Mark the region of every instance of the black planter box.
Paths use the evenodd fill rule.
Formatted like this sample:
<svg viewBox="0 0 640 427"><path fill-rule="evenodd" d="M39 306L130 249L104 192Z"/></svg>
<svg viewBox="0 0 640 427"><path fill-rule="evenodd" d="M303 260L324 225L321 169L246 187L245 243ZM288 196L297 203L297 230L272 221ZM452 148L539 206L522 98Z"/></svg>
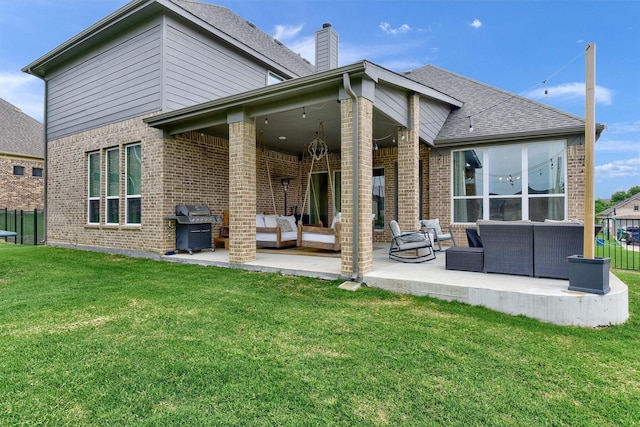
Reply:
<svg viewBox="0 0 640 427"><path fill-rule="evenodd" d="M592 293L603 295L610 291L609 280L610 258L585 258L580 255L572 255L567 258L569 263L569 290Z"/></svg>

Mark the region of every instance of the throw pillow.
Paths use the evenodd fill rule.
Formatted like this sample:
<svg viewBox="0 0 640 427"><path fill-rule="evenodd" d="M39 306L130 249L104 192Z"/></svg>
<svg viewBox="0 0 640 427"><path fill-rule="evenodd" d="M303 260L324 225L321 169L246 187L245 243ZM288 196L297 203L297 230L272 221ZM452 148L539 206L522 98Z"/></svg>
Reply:
<svg viewBox="0 0 640 427"><path fill-rule="evenodd" d="M270 214L272 215L265 215L264 218L265 223L265 227L269 228L273 228L277 227L278 223L277 222L277 216L274 214Z"/></svg>
<svg viewBox="0 0 640 427"><path fill-rule="evenodd" d="M277 218L277 223L281 230L281 232L289 232L293 231L293 230L289 221L285 218Z"/></svg>

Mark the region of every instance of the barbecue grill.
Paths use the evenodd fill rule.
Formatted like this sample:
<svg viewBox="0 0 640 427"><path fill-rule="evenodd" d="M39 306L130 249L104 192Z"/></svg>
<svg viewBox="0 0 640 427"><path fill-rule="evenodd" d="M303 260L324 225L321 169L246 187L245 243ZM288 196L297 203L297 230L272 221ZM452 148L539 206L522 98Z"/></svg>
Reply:
<svg viewBox="0 0 640 427"><path fill-rule="evenodd" d="M176 249L188 251L191 255L195 250L210 249L215 250L212 245L212 223L222 222L222 216L212 214L210 209L205 205L192 205L180 204L176 206L176 215L165 218L176 221Z"/></svg>

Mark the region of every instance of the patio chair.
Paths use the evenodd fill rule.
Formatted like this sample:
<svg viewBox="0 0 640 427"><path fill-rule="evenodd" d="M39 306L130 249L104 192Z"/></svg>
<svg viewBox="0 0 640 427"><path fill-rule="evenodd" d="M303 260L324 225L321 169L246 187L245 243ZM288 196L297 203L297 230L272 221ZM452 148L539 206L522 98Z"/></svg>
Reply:
<svg viewBox="0 0 640 427"><path fill-rule="evenodd" d="M453 246L457 246L452 230L450 226L448 228L448 233L444 233L439 222L439 219L433 219L431 220L421 220L421 224L426 224L427 231L434 236L434 241L438 246L438 251L442 251L441 243L442 241L451 240L453 244Z"/></svg>
<svg viewBox="0 0 640 427"><path fill-rule="evenodd" d="M400 262L415 263L423 262L436 259L432 243L428 233L424 233L419 231L401 232L398 222L394 220L389 223L392 235L392 240L389 251L389 258Z"/></svg>

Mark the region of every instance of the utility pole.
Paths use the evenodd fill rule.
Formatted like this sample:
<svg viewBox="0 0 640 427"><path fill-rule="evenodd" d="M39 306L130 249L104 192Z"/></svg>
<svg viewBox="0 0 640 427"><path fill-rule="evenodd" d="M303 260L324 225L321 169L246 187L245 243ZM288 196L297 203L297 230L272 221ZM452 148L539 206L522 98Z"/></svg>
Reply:
<svg viewBox="0 0 640 427"><path fill-rule="evenodd" d="M595 43L590 43L586 45L586 76L585 80L586 98L585 121L585 174L584 217L584 246L583 256L590 259L594 259L594 231L595 227L594 212L594 180L595 158L595 138L596 134L595 121L595 63L596 47Z"/></svg>

